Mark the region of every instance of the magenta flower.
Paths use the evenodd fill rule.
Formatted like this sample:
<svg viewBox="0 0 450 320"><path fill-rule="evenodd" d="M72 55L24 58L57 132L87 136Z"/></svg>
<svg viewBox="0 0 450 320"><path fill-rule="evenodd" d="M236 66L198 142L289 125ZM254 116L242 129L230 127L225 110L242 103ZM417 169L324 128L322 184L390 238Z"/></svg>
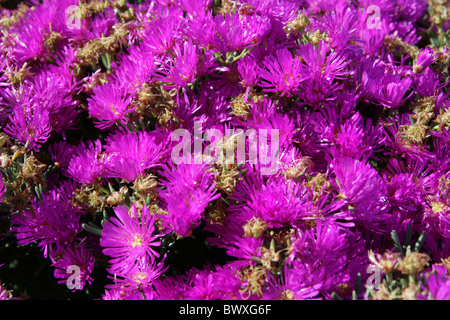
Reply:
<svg viewBox="0 0 450 320"><path fill-rule="evenodd" d="M161 235L154 234L156 226L155 224L156 218L149 210L145 204L139 213L135 203L128 211L127 206L119 206L114 209L115 215L103 224L103 228L100 243L103 248L103 254L111 257L108 271L112 274L116 273L125 275L131 270L139 266L154 262L160 255L153 247L157 247L162 243L158 239Z"/></svg>
<svg viewBox="0 0 450 320"><path fill-rule="evenodd" d="M127 121L126 115L134 110L134 108L131 104L133 97L130 93L130 88L125 88L121 87L117 84L110 82L106 83L106 84L94 87L92 96L87 99L88 105L89 115L94 118L96 127L103 129L110 127L119 122L126 123Z"/></svg>
<svg viewBox="0 0 450 320"><path fill-rule="evenodd" d="M91 252L86 248L85 243L82 242L78 243L74 243L70 246L65 247L59 251L54 253L51 257L53 267L55 267L54 275L56 279L63 279L58 281L58 283L70 285L73 291L82 290L87 284L91 284L93 281L91 274L94 268L94 258ZM68 282L68 278L77 271L77 276L72 283Z"/></svg>
<svg viewBox="0 0 450 320"><path fill-rule="evenodd" d="M164 153L163 144L158 142L156 136L148 132L144 132L132 133L128 132L126 133L119 133L108 137L107 142L104 148L108 159L106 164L107 172L103 175L111 177L118 177L132 183L148 169L155 167L161 164Z"/></svg>
<svg viewBox="0 0 450 320"><path fill-rule="evenodd" d="M181 22L180 17L181 11L174 15L173 10L170 15L161 17L157 19L153 20L147 24L147 28L142 44L142 48L155 53L161 55L172 50L175 44L175 40L179 38L181 34L180 27Z"/></svg>
<svg viewBox="0 0 450 320"><path fill-rule="evenodd" d="M44 250L44 257L55 250L57 251L62 246L70 244L81 230L81 211L69 203L69 198L73 189L68 188L64 185L59 189L54 189L42 194L43 201L37 199L33 200L29 208L22 210L11 217L11 230L16 236L18 240L18 244L27 244L35 242Z"/></svg>
<svg viewBox="0 0 450 320"><path fill-rule="evenodd" d="M315 300L319 298L320 291L316 289L321 287L320 286L312 287L308 286L304 283L298 280L298 275L293 268L290 268L286 263L281 277L277 277L270 273L269 274L267 282L267 288L264 290L262 299L265 300Z"/></svg>
<svg viewBox="0 0 450 320"><path fill-rule="evenodd" d="M260 68L259 72L261 80L260 79L260 84L264 89L264 91L271 92L280 92L280 95L290 97L291 94L297 93L297 90L300 83L309 77L306 72L305 68L298 56L293 56L288 49L278 49L274 56L267 57L263 62L263 68Z"/></svg>
<svg viewBox="0 0 450 320"><path fill-rule="evenodd" d="M191 41L186 41L181 44L177 43L173 46L174 58L168 58L167 61L162 61L163 70L157 71L163 75L158 78L166 82L173 83L173 85L168 85L167 88L171 88L175 86L179 86L184 88L195 80L197 73L197 65L199 60L197 48Z"/></svg>
<svg viewBox="0 0 450 320"><path fill-rule="evenodd" d="M221 52L240 52L243 50L259 45L270 29L271 24L267 17L255 15L249 16L240 16L237 12L223 15L219 14L214 17L214 21L216 33L213 42L214 47Z"/></svg>
<svg viewBox="0 0 450 320"><path fill-rule="evenodd" d="M421 287L425 292L420 294L416 297L421 300L450 300L450 277L445 266L446 265L437 266L433 264L432 271L426 276L425 284L421 284Z"/></svg>
<svg viewBox="0 0 450 320"><path fill-rule="evenodd" d="M425 48L420 50L416 59L413 67L413 71L416 73L422 72L424 70L429 66L437 60L434 56L434 50L430 48Z"/></svg>
<svg viewBox="0 0 450 320"><path fill-rule="evenodd" d="M111 290L118 291L120 292L121 299L128 300L138 300L142 299L147 300L153 300L156 294L152 286L165 271L168 267L164 267L164 259L160 263L154 260L148 263L138 264L133 265L125 272L120 272L113 277L109 277L113 279L114 283L106 285L105 288L111 292ZM112 297L117 296L113 294Z"/></svg>
<svg viewBox="0 0 450 320"><path fill-rule="evenodd" d="M113 84L125 90L129 90L130 94L141 88L141 86L149 80L156 68L155 60L155 56L141 48L141 46L135 45L128 49L128 54L121 53L118 58L118 62L111 62L111 66L113 70L113 73L110 77Z"/></svg>
<svg viewBox="0 0 450 320"><path fill-rule="evenodd" d="M215 192L215 183L213 180L213 176L209 171L209 166L207 163L195 164L189 164L181 163L177 166L172 165L171 167L165 166L161 174L166 180L161 182L161 185L166 188L160 191L160 196L166 204L169 215L160 216L165 222L170 230L172 230L180 236L187 237L192 235L192 230L200 224L205 209L210 202L218 198L220 194Z"/></svg>
<svg viewBox="0 0 450 320"><path fill-rule="evenodd" d="M29 100L22 95L24 93L20 92L17 104L13 105L11 113L9 117L10 122L6 124L4 131L25 145L28 141L29 148L39 152L40 145L46 142L50 136L52 128L51 127L49 111L39 104L34 104Z"/></svg>
<svg viewBox="0 0 450 320"><path fill-rule="evenodd" d="M85 144L80 144L74 152L68 167L68 174L77 182L88 185L92 184L104 174L107 161L107 157L102 152L102 145L99 139L98 139L93 142L91 141Z"/></svg>
<svg viewBox="0 0 450 320"><path fill-rule="evenodd" d="M406 100L413 94L413 90L407 95L405 96L413 81L409 78L401 78L397 75L398 76L386 77L385 78L383 86L379 94L378 100L384 107L389 108L397 108L403 105Z"/></svg>
<svg viewBox="0 0 450 320"><path fill-rule="evenodd" d="M366 162L342 156L339 156L332 160L331 164L335 177L336 184L339 189L339 196L348 206L355 223L370 232L375 233L382 233L391 231L391 221L388 213L389 205L387 201L387 187L379 173Z"/></svg>
<svg viewBox="0 0 450 320"><path fill-rule="evenodd" d="M290 225L296 225L297 221L301 219L303 215L308 215L312 207L312 203L308 201L309 194L308 189L299 187L299 185L294 182L288 184L283 181L268 183L259 190L251 195L248 203L242 213L250 220L253 216L259 218L268 223L271 228L278 228Z"/></svg>
<svg viewBox="0 0 450 320"><path fill-rule="evenodd" d="M65 140L57 142L50 145L48 149L50 155L53 161L55 166L66 176L70 176L68 172L68 167L71 161L73 155L77 148L69 144Z"/></svg>

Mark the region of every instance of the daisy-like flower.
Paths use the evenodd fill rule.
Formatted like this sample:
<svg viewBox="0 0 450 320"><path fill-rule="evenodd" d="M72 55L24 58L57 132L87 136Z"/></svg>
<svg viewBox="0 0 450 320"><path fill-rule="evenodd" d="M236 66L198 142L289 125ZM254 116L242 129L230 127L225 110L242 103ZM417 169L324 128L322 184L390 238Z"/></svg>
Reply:
<svg viewBox="0 0 450 320"><path fill-rule="evenodd" d="M300 83L309 77L306 72L305 68L298 56L293 56L288 49L278 49L274 56L267 57L263 62L263 67L259 69L260 81L260 86L264 88L263 90L267 92L280 92L282 96L290 97L290 95L297 92L297 89Z"/></svg>
<svg viewBox="0 0 450 320"><path fill-rule="evenodd" d="M166 61L162 61L163 70L158 72L164 74L159 78L163 81L175 84L167 86L167 88L172 88L175 86L180 86L186 89L186 86L194 81L197 74L197 65L199 58L198 59L197 47L190 41L186 41L181 44L176 44L173 48L174 58L170 58Z"/></svg>
<svg viewBox="0 0 450 320"><path fill-rule="evenodd" d="M286 264L285 264L282 275L279 277L274 276L272 273L269 273L267 282L267 286L263 292L262 300L303 300L318 299L320 291L316 289L321 287L319 285L315 286L308 286L304 283L298 280L298 274L291 268Z"/></svg>
<svg viewBox="0 0 450 320"><path fill-rule="evenodd" d="M20 92L14 92L15 100L12 105L12 109L9 115L9 121L4 128L5 132L24 144L28 142L29 148L39 152L40 145L46 142L50 136L52 130L50 122L50 118L49 111L42 104L34 104L31 97L27 93L20 89Z"/></svg>
<svg viewBox="0 0 450 320"><path fill-rule="evenodd" d="M342 155L358 159L367 159L374 155L373 153L382 150L384 138L381 125L372 125L372 121L369 117L366 122L359 112L354 113L349 119L343 119L336 114L336 109L327 107L320 110L324 117L319 116L314 122L317 126L316 132L322 136L323 142L327 147L327 152L332 153L336 150Z"/></svg>
<svg viewBox="0 0 450 320"><path fill-rule="evenodd" d="M295 225L298 220L312 209L312 203L308 201L309 192L307 188L302 188L294 182L288 184L283 180L269 182L260 189L252 194L248 203L242 213L250 219L254 216L263 220L272 228L277 228L289 225Z"/></svg>
<svg viewBox="0 0 450 320"><path fill-rule="evenodd" d="M348 205L356 224L368 231L372 233L382 234L391 230L391 221L390 216L387 211L388 207L387 196L387 186L377 171L366 161L361 161L347 157L341 156L337 156L331 163L332 169L335 175L335 180L340 192L339 197Z"/></svg>
<svg viewBox="0 0 450 320"><path fill-rule="evenodd" d="M434 56L434 50L430 48L424 48L419 51L419 52L415 61L414 62L413 71L416 73L422 72L425 69L430 65L436 61L436 59Z"/></svg>
<svg viewBox="0 0 450 320"><path fill-rule="evenodd" d="M111 81L118 86L128 90L133 93L142 86L145 82L149 81L152 74L155 68L155 57L152 53L144 51L141 46L135 45L127 49L128 54L121 53L118 57L118 62L113 61L111 65L113 72L111 76Z"/></svg>
<svg viewBox="0 0 450 320"><path fill-rule="evenodd" d="M173 48L175 44L175 40L179 38L181 34L180 27L181 21L182 21L180 17L181 11L175 14L173 10L171 10L168 16L161 17L152 21L146 25L147 29L145 35L143 39L142 44L143 49L153 52L159 55L162 55L166 52L170 52Z"/></svg>
<svg viewBox="0 0 450 320"><path fill-rule="evenodd" d="M331 49L325 41L321 40L316 47L310 43L300 47L298 54L304 61L306 66L303 72L310 76L301 83L301 87L300 91L304 94L303 99L313 106L317 106L326 101L333 100L336 92L344 85L338 81L343 80L353 72L346 69L349 63L341 53L337 51L331 51Z"/></svg>
<svg viewBox="0 0 450 320"><path fill-rule="evenodd" d="M94 118L96 127L103 129L113 126L117 122L127 123L126 115L135 109L130 104L134 96L129 93L131 89L122 87L112 82L105 83L107 84L94 87L92 96L87 99L89 115Z"/></svg>
<svg viewBox="0 0 450 320"><path fill-rule="evenodd" d="M56 142L50 145L48 149L50 155L52 159L55 166L66 176L70 176L67 171L69 165L73 155L77 148L62 140L63 141Z"/></svg>
<svg viewBox="0 0 450 320"><path fill-rule="evenodd" d="M119 133L108 137L107 142L104 148L108 158L106 165L107 169L106 176L114 177L118 177L129 182L133 182L148 169L160 165L165 151L162 143L158 143L156 136L148 132L143 132L133 133L128 132L126 133Z"/></svg>
<svg viewBox="0 0 450 320"><path fill-rule="evenodd" d="M334 9L326 13L323 18L317 22L320 31L328 35L330 47L338 51L347 51L351 49L354 49L355 45L351 45L349 42L358 40L356 34L358 19L360 13L354 8L350 6L345 2L342 1L337 3Z"/></svg>
<svg viewBox="0 0 450 320"><path fill-rule="evenodd" d="M200 224L205 209L210 202L218 198L220 194L215 192L215 183L213 180L213 175L208 171L210 168L206 162L200 164L189 164L181 163L177 166L165 167L161 174L166 180L160 183L166 188L160 191L161 198L165 201L169 214L161 216L171 230L184 237L192 236L192 230Z"/></svg>
<svg viewBox="0 0 450 320"><path fill-rule="evenodd" d="M102 146L101 141L98 139L93 142L89 141L88 143L79 145L74 152L67 170L68 174L77 182L88 185L93 184L100 176L104 174L105 170L106 157L102 153Z"/></svg>
<svg viewBox="0 0 450 320"><path fill-rule="evenodd" d="M421 285L422 292L417 297L418 299L423 300L450 300L450 277L448 273L447 268L443 265L433 265L431 273L430 271L425 278L425 283Z"/></svg>
<svg viewBox="0 0 450 320"><path fill-rule="evenodd" d="M413 81L408 77L402 78L397 73L396 75L388 76L384 77L384 83L379 93L378 100L380 104L387 108L398 108L403 105L406 100L415 92L411 91L408 95L405 96Z"/></svg>
<svg viewBox="0 0 450 320"><path fill-rule="evenodd" d="M153 290L151 286L167 269L169 267L164 267L164 258L161 261L153 260L146 263L139 263L131 265L126 271L116 273L113 277L114 283L104 287L107 289L120 290L122 294L128 296L128 299L132 299L134 300L143 294L146 298L143 299L151 298L154 294Z"/></svg>
<svg viewBox="0 0 450 320"><path fill-rule="evenodd" d="M127 274L128 271L138 266L154 262L160 255L153 247L157 247L162 243L156 239L161 235L154 234L156 218L149 210L145 204L139 213L135 203L130 210L125 206L119 206L114 209L115 215L103 224L103 228L100 243L103 248L103 254L111 257L108 271L112 274Z"/></svg>
<svg viewBox="0 0 450 320"><path fill-rule="evenodd" d="M73 207L69 201L69 197L71 197L71 188L66 189L66 184L60 188L51 190L46 193L42 194L42 201L35 199L27 209L22 210L11 217L11 232L15 234L18 240L18 244L22 245L36 242L38 246L44 250L45 257L54 250L71 243L82 229L81 226L81 211L77 208Z"/></svg>
<svg viewBox="0 0 450 320"><path fill-rule="evenodd" d="M57 282L61 284L67 283L68 279L74 272L79 271L75 283L69 283L69 285L73 285L72 291L74 291L83 289L85 285L92 283L93 279L91 278L91 274L94 268L94 258L91 252L85 246L83 242L78 243L74 242L73 244L62 249L52 254L51 258L53 267L55 267L54 276L58 279L63 279Z"/></svg>
<svg viewBox="0 0 450 320"><path fill-rule="evenodd" d="M221 52L241 52L241 51L258 45L264 38L270 30L271 24L268 18L266 17L256 15L248 16L240 16L238 12L223 15L219 14L214 17L214 21L216 33L213 42L214 47Z"/></svg>

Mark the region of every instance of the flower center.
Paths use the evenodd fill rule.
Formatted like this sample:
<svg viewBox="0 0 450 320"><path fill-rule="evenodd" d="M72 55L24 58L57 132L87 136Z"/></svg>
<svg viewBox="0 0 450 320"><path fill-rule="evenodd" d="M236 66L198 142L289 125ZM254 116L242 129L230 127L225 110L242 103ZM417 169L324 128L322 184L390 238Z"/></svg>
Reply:
<svg viewBox="0 0 450 320"><path fill-rule="evenodd" d="M141 235L139 234L135 234L132 242L131 243L132 247L135 248L137 246L141 246L143 245L143 241L144 241Z"/></svg>

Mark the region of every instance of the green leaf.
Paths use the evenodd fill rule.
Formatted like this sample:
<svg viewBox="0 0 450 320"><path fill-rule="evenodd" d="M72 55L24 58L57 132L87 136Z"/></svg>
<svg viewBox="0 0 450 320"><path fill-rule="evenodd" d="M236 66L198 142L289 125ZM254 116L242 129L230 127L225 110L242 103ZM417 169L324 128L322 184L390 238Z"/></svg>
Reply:
<svg viewBox="0 0 450 320"><path fill-rule="evenodd" d="M82 225L83 229L90 233L94 234L95 235L99 235L99 237L102 233L102 230L98 227L92 224L83 223Z"/></svg>
<svg viewBox="0 0 450 320"><path fill-rule="evenodd" d="M413 224L409 223L407 229L403 246L403 248L405 248L409 246L411 241L412 235L412 225Z"/></svg>
<svg viewBox="0 0 450 320"><path fill-rule="evenodd" d="M340 295L335 292L334 291L331 295L331 298L334 300L343 300L343 299Z"/></svg>
<svg viewBox="0 0 450 320"><path fill-rule="evenodd" d="M419 251L423 244L425 240L426 236L426 232L424 231L423 231L418 238L418 239L415 244L414 249L414 251Z"/></svg>
<svg viewBox="0 0 450 320"><path fill-rule="evenodd" d="M391 233L391 237L393 241L394 245L398 252L400 252L404 257L404 254L402 246L399 239L398 234L394 229Z"/></svg>

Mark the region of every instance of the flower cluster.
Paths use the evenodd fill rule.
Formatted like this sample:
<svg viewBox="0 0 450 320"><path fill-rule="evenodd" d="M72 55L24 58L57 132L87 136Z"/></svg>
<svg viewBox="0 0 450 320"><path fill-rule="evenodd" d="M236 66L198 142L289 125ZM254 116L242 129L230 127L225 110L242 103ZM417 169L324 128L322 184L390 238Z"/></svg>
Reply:
<svg viewBox="0 0 450 320"><path fill-rule="evenodd" d="M448 89L450 56L450 6L443 0L367 0L355 1L227 0L133 1L111 0L28 0L13 8L0 8L0 187L1 213L8 226L1 232L10 236L0 240L16 246L36 246L54 271L57 282L76 292L97 285L96 270L101 269L107 274L100 299L450 299L450 102ZM199 256L180 253L180 243L198 237L202 246L189 248L214 258L194 261ZM244 155L216 162L221 149ZM12 298L14 292L2 288L0 298ZM257 161L270 152L270 163ZM72 270L76 270L76 284L72 283ZM182 256L184 266L176 265Z"/></svg>

